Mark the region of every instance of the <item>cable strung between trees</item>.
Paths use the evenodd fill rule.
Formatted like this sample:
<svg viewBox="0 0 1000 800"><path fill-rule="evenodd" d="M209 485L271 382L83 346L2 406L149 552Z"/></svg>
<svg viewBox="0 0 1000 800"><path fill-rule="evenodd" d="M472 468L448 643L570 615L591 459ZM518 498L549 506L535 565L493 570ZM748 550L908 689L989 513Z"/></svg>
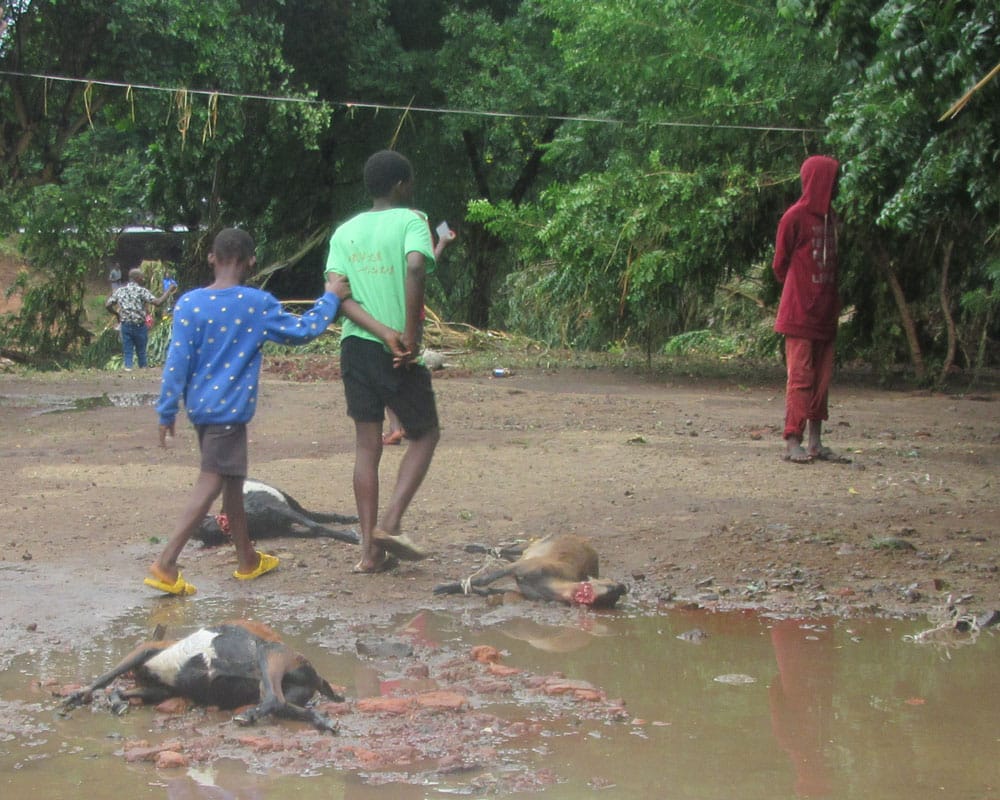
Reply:
<svg viewBox="0 0 1000 800"><path fill-rule="evenodd" d="M203 90L64 76L39 73L0 70L0 75L45 80L124 88L129 99L134 89L170 93L176 95L206 95L216 106L219 97L228 97L237 99L324 106L339 106L349 110L360 109L415 112L514 119L529 119L619 125L638 124L634 121L586 115L536 114L515 112L406 105L357 101L335 100L331 101L300 97L223 91L219 90ZM744 130L801 133L823 133L826 129L820 128L771 125L757 125L722 123L707 123L672 121L654 121L647 124L659 127Z"/></svg>

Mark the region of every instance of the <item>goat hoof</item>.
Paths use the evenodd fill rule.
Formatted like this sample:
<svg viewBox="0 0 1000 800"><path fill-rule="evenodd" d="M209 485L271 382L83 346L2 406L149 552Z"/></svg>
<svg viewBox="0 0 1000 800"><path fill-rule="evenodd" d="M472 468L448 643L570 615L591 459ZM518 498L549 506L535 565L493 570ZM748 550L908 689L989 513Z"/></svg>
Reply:
<svg viewBox="0 0 1000 800"><path fill-rule="evenodd" d="M87 696L77 693L64 698L60 705L60 711L65 713L71 711L84 703Z"/></svg>
<svg viewBox="0 0 1000 800"><path fill-rule="evenodd" d="M316 727L325 732L335 735L339 735L339 725L326 717L322 717L316 721Z"/></svg>

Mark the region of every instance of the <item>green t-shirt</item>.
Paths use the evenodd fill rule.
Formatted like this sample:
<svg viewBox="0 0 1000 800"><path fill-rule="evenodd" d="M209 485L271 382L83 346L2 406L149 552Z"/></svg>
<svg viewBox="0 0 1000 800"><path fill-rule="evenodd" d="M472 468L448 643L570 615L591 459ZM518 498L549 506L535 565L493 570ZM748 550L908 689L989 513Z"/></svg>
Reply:
<svg viewBox="0 0 1000 800"><path fill-rule="evenodd" d="M352 298L380 322L398 331L404 331L406 322L405 289L407 253L420 252L427 260L426 270L429 274L435 266L432 239L426 215L405 207L360 213L338 227L331 238L325 272L333 271L346 276L350 282ZM375 341L382 341L349 320L343 319L342 337L355 336Z"/></svg>

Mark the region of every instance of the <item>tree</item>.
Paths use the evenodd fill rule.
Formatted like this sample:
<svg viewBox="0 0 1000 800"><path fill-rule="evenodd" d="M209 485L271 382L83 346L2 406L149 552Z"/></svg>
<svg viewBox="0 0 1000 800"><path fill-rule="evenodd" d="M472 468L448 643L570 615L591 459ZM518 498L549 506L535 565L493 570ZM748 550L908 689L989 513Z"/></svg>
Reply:
<svg viewBox="0 0 1000 800"><path fill-rule="evenodd" d="M122 207L140 190L132 181L142 174L136 152L128 151L91 158L97 146L92 140L101 136L97 131L80 134L65 145L67 163L60 169L60 184L49 183L34 187L30 193L31 213L22 217L24 225L19 244L23 251L31 254L31 271L23 273L13 288L24 294L20 312L8 324L5 336L23 353L38 363L69 363L80 345L90 342L91 334L85 325L83 300L86 278L94 263L100 263L112 247Z"/></svg>
<svg viewBox="0 0 1000 800"><path fill-rule="evenodd" d="M575 88L570 114L592 120L565 122L547 151L546 167L567 178L548 187L534 207L519 211L500 205L476 210L509 237L520 229L524 261L544 266L510 278L511 309L520 309L522 323L541 335L558 317L564 343L594 346L632 336L652 350L656 342L697 322L719 282L760 262L772 242L775 225L803 155L819 145L819 124L830 96L830 58L811 41L811 29L804 21L777 19L772 10L740 4L642 0L584 5L566 0L546 0L539 5L554 24L553 40L562 64L562 82Z"/></svg>
<svg viewBox="0 0 1000 800"><path fill-rule="evenodd" d="M944 111L1000 60L1000 10L995 5L971 3L915 4L898 1L860 3L847 1L833 4L827 26L843 57L859 65L853 81L838 94L829 117L831 141L847 163L841 196L853 223L855 258L877 264L895 304L916 377L924 379L928 351L940 366L939 381L956 365L961 347L964 365L973 364L976 336L971 332L984 324L982 306L973 302L963 326L954 297L974 297L978 287L996 285L990 265L996 261L1000 213L1000 186L995 177L1000 156L1000 93L996 84L983 86L954 119L940 119ZM876 338L886 334L878 322L879 304L864 301L858 302ZM842 33L849 30L863 32L848 41ZM859 20L871 20L867 30Z"/></svg>
<svg viewBox="0 0 1000 800"><path fill-rule="evenodd" d="M475 111L479 114L450 116L442 121L443 139L458 146L457 158L465 166L457 177L466 201L502 202L517 207L535 197L548 178L543 157L562 124L550 116L553 109L566 109L571 89L554 59L551 44L551 23L535 0L520 2L462 2L442 20L447 37L438 56L438 66L432 82L450 107ZM508 243L476 215L471 215L462 236L463 252L468 262L465 317L474 325L485 327L493 321L494 294L498 281L514 267ZM502 115L505 109L516 110L518 117Z"/></svg>
<svg viewBox="0 0 1000 800"><path fill-rule="evenodd" d="M12 6L0 53L3 70L0 139L3 220L8 230L27 229L21 244L34 267L34 278L19 287L26 293L21 318L7 327L7 334L41 358L69 351L86 334L80 323L84 278L110 253L116 230L134 221L183 222L196 230L212 228L221 220L242 221L263 214L267 202L252 188L259 173L244 155L253 148L267 155L270 135L277 139L296 130L299 143L308 140L310 110L298 112L248 100L221 100L212 92L221 86L230 92L282 90L289 72L280 55L280 28L267 13L246 14L260 4L233 0L125 0L110 4L88 0L67 4L54 0L34 0ZM45 313L59 307L67 323L52 322ZM138 86L181 87L171 95Z"/></svg>

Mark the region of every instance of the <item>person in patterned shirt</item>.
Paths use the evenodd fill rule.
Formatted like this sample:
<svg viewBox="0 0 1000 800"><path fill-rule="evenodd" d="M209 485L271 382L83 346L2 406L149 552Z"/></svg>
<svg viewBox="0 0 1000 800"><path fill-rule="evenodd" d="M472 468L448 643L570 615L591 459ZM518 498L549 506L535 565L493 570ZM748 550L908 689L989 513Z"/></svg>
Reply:
<svg viewBox="0 0 1000 800"><path fill-rule="evenodd" d="M115 290L106 302L105 306L107 310L118 318L123 349L123 366L125 371L132 371L133 359L137 360L138 367L143 368L147 367L147 353L148 329L146 321L148 304L159 307L177 288L172 285L158 297L143 286L144 276L140 268L134 268L129 271L129 282Z"/></svg>
<svg viewBox="0 0 1000 800"><path fill-rule="evenodd" d="M253 239L243 230L228 227L216 236L208 258L216 278L211 285L186 292L176 303L170 340L157 407L160 446L173 436L181 400L197 434L201 456L200 473L168 543L150 569L144 584L170 595L193 595L197 589L183 578L176 563L184 547L215 500L221 493L238 562L234 577L240 580L253 580L278 567L279 558L255 550L249 536L242 490L248 470L247 427L257 408L263 345L268 341L289 345L304 344L322 335L339 311L341 300L351 294L348 279L336 274L328 275L323 296L302 317L286 312L276 298L264 290L242 285L243 278L256 264Z"/></svg>

